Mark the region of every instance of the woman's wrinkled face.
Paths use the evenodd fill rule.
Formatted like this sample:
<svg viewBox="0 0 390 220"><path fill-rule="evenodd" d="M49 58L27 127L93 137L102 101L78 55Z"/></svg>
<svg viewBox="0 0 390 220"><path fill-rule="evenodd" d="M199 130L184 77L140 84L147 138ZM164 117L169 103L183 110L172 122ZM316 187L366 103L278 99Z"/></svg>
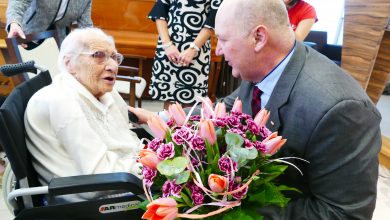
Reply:
<svg viewBox="0 0 390 220"><path fill-rule="evenodd" d="M89 45L89 49L80 53L76 59L70 65L71 67L69 72L83 85L97 98L101 97L103 95L108 92L111 92L115 83L117 73L118 69L118 63L115 59L111 57L117 53L115 47L108 41L104 38L100 36L93 36L88 39Z"/></svg>

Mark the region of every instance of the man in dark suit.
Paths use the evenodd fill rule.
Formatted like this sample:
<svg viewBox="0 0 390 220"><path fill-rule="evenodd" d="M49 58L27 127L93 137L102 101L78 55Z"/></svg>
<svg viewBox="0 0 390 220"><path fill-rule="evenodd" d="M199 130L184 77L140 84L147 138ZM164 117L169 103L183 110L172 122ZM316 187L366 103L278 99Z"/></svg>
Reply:
<svg viewBox="0 0 390 220"><path fill-rule="evenodd" d="M279 150L277 157L299 157L311 162L307 163L296 160L289 160L303 171L303 176L294 167L289 167L279 181L282 184L300 189L301 193L292 193L288 195L292 199L285 209L274 207L259 208L258 211L267 219L306 219L310 220L327 219L331 220L344 219L371 219L376 200L376 187L378 175L378 155L381 145L380 114L370 99L355 80L327 58L299 41L295 40L294 33L289 24L286 8L282 0L224 0L220 6L216 16L215 31L218 38L217 55L223 55L232 69L232 75L243 79L240 87L223 100L230 111L237 96L243 101L243 113L252 114L254 109L265 108L271 112L267 127L287 139L286 144ZM146 122L151 113L144 110L131 108L130 110L138 116L141 123ZM261 91L259 96L253 97L255 87ZM253 103L262 103L257 106Z"/></svg>
<svg viewBox="0 0 390 220"><path fill-rule="evenodd" d="M381 117L373 103L355 80L323 55L295 40L293 31L290 27L286 10L282 0L224 0L217 13L215 31L218 38L217 55L223 55L232 68L232 75L243 80L239 88L223 100L230 109L237 96L243 101L243 113L252 114L253 91L255 87L261 89L261 105L272 112L267 127L277 132L288 140L279 152L279 157L290 156L303 158L311 162L290 161L302 170L303 176L293 167L288 168L280 183L298 188L302 193L288 195L293 198L286 208L269 207L258 210L268 219L371 219L376 199L376 186L378 175L378 155L381 145L381 135L379 126Z"/></svg>

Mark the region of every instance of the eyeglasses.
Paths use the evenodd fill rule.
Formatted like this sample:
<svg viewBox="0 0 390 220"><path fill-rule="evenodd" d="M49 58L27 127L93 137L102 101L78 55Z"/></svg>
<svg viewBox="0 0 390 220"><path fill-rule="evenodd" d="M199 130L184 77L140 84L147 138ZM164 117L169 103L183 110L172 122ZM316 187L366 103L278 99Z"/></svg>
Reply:
<svg viewBox="0 0 390 220"><path fill-rule="evenodd" d="M111 58L115 61L116 61L119 66L122 62L124 58L122 54L118 53L114 53L110 55L103 51L95 51L97 52L89 53L81 53L79 54L90 55L98 62L96 63L102 64L106 62Z"/></svg>

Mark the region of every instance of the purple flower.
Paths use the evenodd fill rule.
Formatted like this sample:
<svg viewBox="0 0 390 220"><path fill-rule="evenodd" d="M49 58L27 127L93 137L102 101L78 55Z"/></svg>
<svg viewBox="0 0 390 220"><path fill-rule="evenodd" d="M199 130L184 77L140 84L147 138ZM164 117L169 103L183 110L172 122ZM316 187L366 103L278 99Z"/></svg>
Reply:
<svg viewBox="0 0 390 220"><path fill-rule="evenodd" d="M198 167L202 164L201 163L198 159L194 157L195 158L191 158L191 163L195 169L196 168Z"/></svg>
<svg viewBox="0 0 390 220"><path fill-rule="evenodd" d="M183 187L182 186L175 183L175 180L171 181L168 180L163 184L162 189L163 194L162 197L167 198L165 197L174 196L180 198L181 198L180 193Z"/></svg>
<svg viewBox="0 0 390 220"><path fill-rule="evenodd" d="M245 187L240 191L233 194L232 193L232 197L236 199L236 200L240 200L246 195L248 191L248 187L247 186ZM229 184L229 191L232 191L237 189L241 187L244 184L238 183L233 183Z"/></svg>
<svg viewBox="0 0 390 220"><path fill-rule="evenodd" d="M191 196L191 197L193 201L194 205L198 205L203 204L204 200L204 196L200 191L196 191L192 193Z"/></svg>
<svg viewBox="0 0 390 220"><path fill-rule="evenodd" d="M228 132L235 133L241 135L243 137L245 137L245 132L238 128L232 128L228 130Z"/></svg>
<svg viewBox="0 0 390 220"><path fill-rule="evenodd" d="M171 127L172 127L175 122L173 118L170 118L168 122L167 123L168 126Z"/></svg>
<svg viewBox="0 0 390 220"><path fill-rule="evenodd" d="M240 126L241 122L240 122L239 118L234 115L233 115L227 118L227 124L229 124L231 126L236 127Z"/></svg>
<svg viewBox="0 0 390 220"><path fill-rule="evenodd" d="M233 116L238 118L243 114L241 112L233 111L231 111L231 116Z"/></svg>
<svg viewBox="0 0 390 220"><path fill-rule="evenodd" d="M213 122L215 123L214 124L219 127L221 128L226 126L226 124L227 124L225 120L221 118L219 118Z"/></svg>
<svg viewBox="0 0 390 220"><path fill-rule="evenodd" d="M202 138L197 135L195 136L194 137L191 142L191 145L192 149L197 150L199 151L204 149L205 147L205 142Z"/></svg>
<svg viewBox="0 0 390 220"><path fill-rule="evenodd" d="M174 149L174 145L172 143L168 143L166 144L161 144L157 151L157 157L161 160L168 159L173 157L175 153Z"/></svg>
<svg viewBox="0 0 390 220"><path fill-rule="evenodd" d="M181 145L187 141L189 141L193 138L193 134L191 133L189 128L185 127L181 127L180 129L176 130L172 136L172 139L176 144Z"/></svg>
<svg viewBox="0 0 390 220"><path fill-rule="evenodd" d="M170 196L170 194L171 182L168 180L163 184L162 189L163 194L162 197L165 198L169 196Z"/></svg>
<svg viewBox="0 0 390 220"><path fill-rule="evenodd" d="M190 189L191 192L200 192L202 191L200 187L199 187L193 182L188 182L186 185L188 189Z"/></svg>
<svg viewBox="0 0 390 220"><path fill-rule="evenodd" d="M254 147L253 143L249 140L248 139L244 139L244 144L245 148L249 149Z"/></svg>
<svg viewBox="0 0 390 220"><path fill-rule="evenodd" d="M254 119L249 119L245 122L247 122L247 129L252 133L256 135L258 135L260 131L259 127L256 124L253 120Z"/></svg>
<svg viewBox="0 0 390 220"><path fill-rule="evenodd" d="M190 116L189 120L192 121L200 121L201 117L200 115L193 115L191 116Z"/></svg>
<svg viewBox="0 0 390 220"><path fill-rule="evenodd" d="M156 152L158 148L159 148L163 141L163 140L159 138L157 138L153 139L153 140L149 142L148 147L148 149L150 149Z"/></svg>
<svg viewBox="0 0 390 220"><path fill-rule="evenodd" d="M267 137L273 133L269 130L269 129L264 126L263 126L259 128L259 132L261 137L262 137L262 141L263 140Z"/></svg>
<svg viewBox="0 0 390 220"><path fill-rule="evenodd" d="M143 179L148 186L149 184L149 186L153 184L153 180L157 173L157 170L155 170L151 169L146 166L143 166L142 171L141 170L144 179Z"/></svg>
<svg viewBox="0 0 390 220"><path fill-rule="evenodd" d="M232 171L236 172L237 170L237 162L236 162L229 157L227 156L223 156L219 159L218 163L219 169L224 172L229 173Z"/></svg>
<svg viewBox="0 0 390 220"><path fill-rule="evenodd" d="M246 120L252 118L251 115L250 115L243 113L238 117L241 119Z"/></svg>
<svg viewBox="0 0 390 220"><path fill-rule="evenodd" d="M266 151L266 147L262 142L258 141L257 141L253 143L254 147L259 151L265 153Z"/></svg>

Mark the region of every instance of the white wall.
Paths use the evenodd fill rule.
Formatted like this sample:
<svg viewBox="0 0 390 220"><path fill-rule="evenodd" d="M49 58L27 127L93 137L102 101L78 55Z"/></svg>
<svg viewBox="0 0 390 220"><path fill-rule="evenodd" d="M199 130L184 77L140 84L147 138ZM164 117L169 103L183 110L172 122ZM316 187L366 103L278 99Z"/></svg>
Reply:
<svg viewBox="0 0 390 220"><path fill-rule="evenodd" d="M316 9L318 20L313 26L312 30L327 31L328 35L328 44L336 44L341 45L342 43L343 30L344 10L344 0L304 0L312 5Z"/></svg>

